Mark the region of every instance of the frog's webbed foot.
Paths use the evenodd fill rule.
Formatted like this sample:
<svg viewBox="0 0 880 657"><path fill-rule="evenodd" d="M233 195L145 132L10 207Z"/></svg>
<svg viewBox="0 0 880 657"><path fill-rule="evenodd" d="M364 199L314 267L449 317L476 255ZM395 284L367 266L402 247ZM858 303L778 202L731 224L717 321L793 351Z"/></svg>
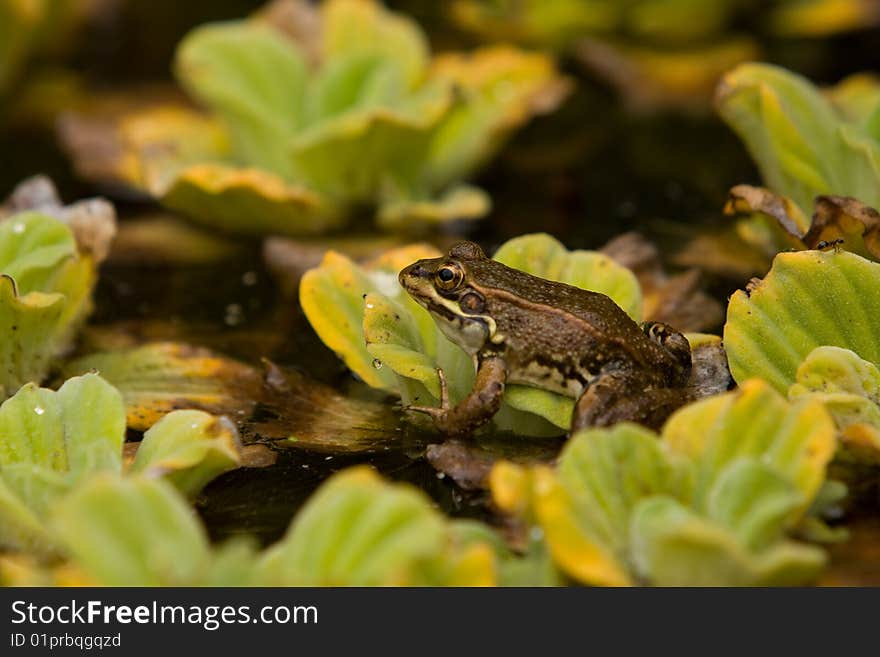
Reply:
<svg viewBox="0 0 880 657"><path fill-rule="evenodd" d="M687 390L683 388L645 388L640 386L630 377L622 373L613 372L600 375L590 383L576 403L572 418L571 432L590 427L607 427L622 421L632 421L653 429L659 429L671 414L690 399Z"/></svg>
<svg viewBox="0 0 880 657"><path fill-rule="evenodd" d="M440 403L439 407L434 407L411 405L407 405L403 407L403 411L411 411L423 413L428 415L435 419L440 416L448 412L450 407L449 403L448 386L445 374L442 368L437 368L436 372L439 380L440 396Z"/></svg>
<svg viewBox="0 0 880 657"><path fill-rule="evenodd" d="M432 417L435 427L442 433L448 435L458 435L470 433L490 420L500 407L503 397L507 372L506 365L502 358L492 357L481 360L472 391L455 406L450 406L446 380L442 370L438 369L438 376L440 380L440 407L406 406L405 410L425 413Z"/></svg>

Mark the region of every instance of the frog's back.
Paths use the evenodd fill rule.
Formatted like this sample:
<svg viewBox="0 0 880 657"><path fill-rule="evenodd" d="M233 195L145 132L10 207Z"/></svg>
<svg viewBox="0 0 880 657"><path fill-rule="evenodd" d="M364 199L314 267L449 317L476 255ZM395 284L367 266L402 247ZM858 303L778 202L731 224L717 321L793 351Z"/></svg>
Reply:
<svg viewBox="0 0 880 657"><path fill-rule="evenodd" d="M555 313L564 313L580 321L583 330L608 339L632 340L636 336L643 337L641 329L615 302L606 295L558 282L542 279L491 260L469 264L469 269L473 274L474 287L491 288L494 292L493 296L502 298L509 303L540 312Z"/></svg>

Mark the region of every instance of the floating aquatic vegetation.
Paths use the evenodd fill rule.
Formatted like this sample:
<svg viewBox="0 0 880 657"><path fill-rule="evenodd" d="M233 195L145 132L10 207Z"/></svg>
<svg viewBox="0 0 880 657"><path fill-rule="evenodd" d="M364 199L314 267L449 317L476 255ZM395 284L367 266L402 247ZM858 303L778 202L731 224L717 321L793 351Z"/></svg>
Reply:
<svg viewBox="0 0 880 657"><path fill-rule="evenodd" d="M91 199L63 207L52 183L47 178L38 176L21 183L0 208L0 400L10 396L23 384L30 381L41 382L59 357L69 349L77 331L92 309L92 292L97 280L99 264L106 258L115 232L116 221L114 207L102 199Z"/></svg>
<svg viewBox="0 0 880 657"><path fill-rule="evenodd" d="M97 172L146 190L166 205L211 226L238 233L304 235L320 233L353 223L364 206L373 207L378 224L387 230L422 229L448 220L478 218L489 210L487 194L463 182L498 150L509 135L534 115L554 110L568 90L549 57L500 46L431 57L426 37L416 23L369 0L327 0L314 17L318 36L298 32L264 12L244 21L211 24L197 28L180 42L174 70L184 89L213 113L209 118L191 109L163 105L121 117L107 127L115 156ZM66 142L76 151L76 130L67 130Z"/></svg>
<svg viewBox="0 0 880 657"><path fill-rule="evenodd" d="M804 397L823 401L840 429L841 457L861 462L876 463L880 457L880 413L877 394L877 365L880 361L880 351L874 330L880 320L880 309L876 291L880 282L880 265L848 252L805 251L779 254L765 279L751 283L747 291L738 291L731 299L724 334L724 342L732 374L738 382L759 376L793 399Z"/></svg>
<svg viewBox="0 0 880 657"><path fill-rule="evenodd" d="M449 521L433 508L429 500L421 492L406 485L384 483L370 468L360 466L336 475L320 488L293 521L286 536L265 555L262 567L269 581L291 585L492 585L496 583L496 545L485 540L488 531L460 521Z"/></svg>
<svg viewBox="0 0 880 657"><path fill-rule="evenodd" d="M758 21L766 26L766 32L789 36L821 36L865 27L880 20L880 12L869 3L859 0L784 0L768 7L760 3L744 3L738 0L637 0L629 2L614 0L560 0L550 3L533 0L501 1L493 0L456 0L452 9L454 18L463 26L488 37L553 47L561 47L590 34L615 34L671 45L680 45L718 37L735 21L742 18L756 6L765 15Z"/></svg>
<svg viewBox="0 0 880 657"><path fill-rule="evenodd" d="M335 475L320 488L294 518L285 537L260 553L248 542L236 541L216 547L210 546L206 533L189 505L168 482L135 475L122 478L108 475L96 477L65 498L53 515L53 527L70 559L54 577L75 573L84 582L105 586L212 585L290 586L437 585L479 586L497 584L501 570L510 583L520 576L511 564L523 565L501 543L491 530L474 522L446 520L423 493L407 485L386 483L367 466L358 466ZM25 565L18 579L39 577L40 571ZM15 577L9 563L3 563L1 572Z"/></svg>
<svg viewBox="0 0 880 657"><path fill-rule="evenodd" d="M158 342L127 349L120 349L83 356L66 364L63 371L67 377L95 370L121 392L125 404L128 427L144 432L174 410L195 409L214 414L224 414L238 421L248 417L261 396L262 376L258 370L238 361L215 353L207 349L174 342Z"/></svg>
<svg viewBox="0 0 880 657"><path fill-rule="evenodd" d="M254 551L249 543L233 543L218 549L212 549L205 531L191 506L167 481L138 475L123 478L106 475L94 478L62 500L52 518L53 528L71 562L66 568L72 569L89 584L104 586L174 586L197 585L231 586L250 584L252 575Z"/></svg>
<svg viewBox="0 0 880 657"><path fill-rule="evenodd" d="M96 263L90 256L79 251L72 230L61 221L40 213L26 212L12 216L0 223L0 398L8 397L27 381L42 381L55 358L68 349L75 331L91 309L91 292L97 277Z"/></svg>
<svg viewBox="0 0 880 657"><path fill-rule="evenodd" d="M791 399L808 398L817 399L823 403L834 418L839 430L839 438L842 448L838 456L843 460L880 465L880 371L876 365L861 358L852 351L831 346L814 348L798 368L795 382L787 392Z"/></svg>
<svg viewBox="0 0 880 657"><path fill-rule="evenodd" d="M852 197L872 207L880 207L880 143L870 121L853 120L854 112L840 112L831 99L804 78L781 68L765 64L745 64L727 74L719 85L716 96L716 105L721 116L737 133L745 143L761 171L765 184L775 193L790 199L800 210L801 217L807 217L817 196L830 194Z"/></svg>
<svg viewBox="0 0 880 657"><path fill-rule="evenodd" d="M92 1L70 0L31 0L26 2L16 1L0 3L0 92L7 91L20 75L30 57L41 51L56 51L67 41L74 30L93 10L96 3Z"/></svg>
<svg viewBox="0 0 880 657"><path fill-rule="evenodd" d="M580 432L567 443L555 470L545 466L525 467L500 463L491 474L493 497L501 509L539 526L555 563L568 575L583 583L597 585L755 585L808 583L816 578L826 560L821 549L789 540L785 535L804 515L824 481L825 469L834 451L834 425L823 405L814 399L791 404L765 382L750 379L740 390L690 404L672 416L659 436L648 430L625 422L613 428Z"/></svg>
<svg viewBox="0 0 880 657"><path fill-rule="evenodd" d="M745 185L739 185L731 189L725 211L729 215L750 215L736 224L737 235L746 243L756 248L769 260L780 251L794 249L810 249L844 245L847 250L880 261L880 212L851 197L821 195L816 197L812 218L808 220L800 209L789 199L762 188Z"/></svg>
<svg viewBox="0 0 880 657"><path fill-rule="evenodd" d="M126 426L122 398L118 391L94 373L67 380L57 392L28 383L0 407L0 544L5 547L41 554L57 552L57 541L46 523L51 509L71 492L90 478L102 473L119 474L123 471L122 449ZM200 412L179 411L168 416L144 437L130 470L153 477L164 476L190 494L197 492L204 483L221 473L238 466L238 435L229 423Z"/></svg>
<svg viewBox="0 0 880 657"><path fill-rule="evenodd" d="M777 255L770 271L763 280L752 282L746 291L739 290L731 297L724 333L724 342L733 378L739 382L759 376L784 394L794 382L798 368L814 349L823 346L835 346L850 350L872 363L880 363L880 347L873 329L880 323L880 301L876 292L880 283L880 265L848 252L804 251Z"/></svg>
<svg viewBox="0 0 880 657"><path fill-rule="evenodd" d="M517 42L532 46L571 52L578 60L616 86L632 109L647 110L670 107L694 111L705 110L717 81L725 71L741 63L762 58L762 41L778 37L815 37L855 30L880 22L880 11L864 0L794 0L772 3L746 3L735 0L638 0L627 2L612 0L576 0L499 2L484 0L455 0L450 11L459 25L488 39ZM743 22L758 26L749 33L738 29Z"/></svg>

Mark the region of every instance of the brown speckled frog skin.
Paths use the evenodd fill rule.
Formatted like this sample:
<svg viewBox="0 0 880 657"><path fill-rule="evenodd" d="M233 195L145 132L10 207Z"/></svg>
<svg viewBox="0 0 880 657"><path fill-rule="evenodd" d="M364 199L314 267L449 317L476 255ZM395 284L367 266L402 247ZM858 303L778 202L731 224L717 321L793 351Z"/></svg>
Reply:
<svg viewBox="0 0 880 657"><path fill-rule="evenodd" d="M606 426L626 419L657 428L671 412L690 399L686 388L691 368L691 349L685 337L662 323L647 323L640 326L606 295L543 279L490 260L476 243L460 242L443 257L419 260L399 272L399 283L429 313L446 336L474 357L478 371L473 391L454 407L449 405L443 373L439 372L442 394L440 408L408 407L431 415L439 431L451 435L469 433L489 420L500 409L505 383L525 384L578 399L572 419L572 430L590 426Z"/></svg>

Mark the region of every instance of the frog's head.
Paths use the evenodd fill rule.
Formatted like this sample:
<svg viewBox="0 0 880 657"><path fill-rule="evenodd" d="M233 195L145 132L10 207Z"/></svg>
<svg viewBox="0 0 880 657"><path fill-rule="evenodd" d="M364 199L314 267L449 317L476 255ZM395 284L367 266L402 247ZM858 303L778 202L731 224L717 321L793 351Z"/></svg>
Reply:
<svg viewBox="0 0 880 657"><path fill-rule="evenodd" d="M451 247L447 255L437 258L420 260L403 269L399 275L399 283L420 305L426 308L443 333L452 341L471 354L477 353L495 332L495 322L486 312L486 299L473 285L473 265L481 261L487 261L487 257L479 246L471 242L460 242Z"/></svg>

